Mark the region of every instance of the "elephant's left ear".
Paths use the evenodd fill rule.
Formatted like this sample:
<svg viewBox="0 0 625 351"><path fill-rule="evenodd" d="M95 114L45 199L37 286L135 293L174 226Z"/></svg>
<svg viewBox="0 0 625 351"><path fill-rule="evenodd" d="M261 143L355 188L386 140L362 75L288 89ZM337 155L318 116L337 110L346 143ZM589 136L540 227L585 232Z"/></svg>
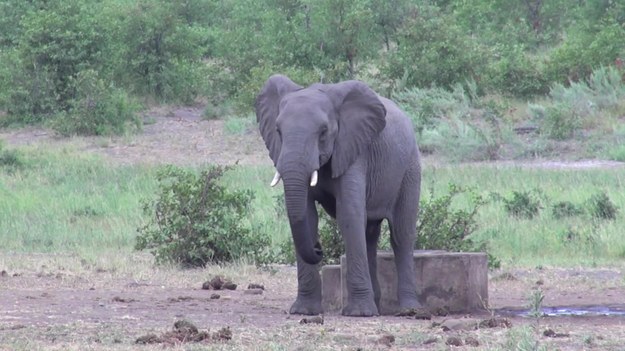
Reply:
<svg viewBox="0 0 625 351"><path fill-rule="evenodd" d="M328 93L334 101L336 109L339 115L338 120L338 135L336 139L332 156L332 176L337 177L343 174L357 158L372 142L384 128L386 123L386 109L375 92L364 83L359 81L347 81L333 85L328 89Z"/></svg>

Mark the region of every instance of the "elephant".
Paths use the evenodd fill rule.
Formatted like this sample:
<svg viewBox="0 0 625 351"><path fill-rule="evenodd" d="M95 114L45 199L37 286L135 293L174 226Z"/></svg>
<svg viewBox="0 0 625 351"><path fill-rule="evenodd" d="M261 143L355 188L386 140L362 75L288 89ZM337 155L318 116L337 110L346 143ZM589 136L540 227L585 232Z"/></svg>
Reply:
<svg viewBox="0 0 625 351"><path fill-rule="evenodd" d="M398 299L401 310L413 310L421 308L417 295L413 257L421 178L421 160L412 124L409 119L394 102L378 95L363 82L354 80L330 84L316 83L304 88L283 75L275 74L268 79L256 97L255 110L260 132L276 170L271 186L282 180L287 214L297 257L298 296L290 309L291 314L315 315L323 313L322 306L321 280L318 265L322 259L322 250L319 242L317 202L332 217L336 219L345 246L346 262L347 303L341 313L347 316L374 316L379 314L380 290L376 272L376 256L382 220L388 220L398 277Z"/></svg>

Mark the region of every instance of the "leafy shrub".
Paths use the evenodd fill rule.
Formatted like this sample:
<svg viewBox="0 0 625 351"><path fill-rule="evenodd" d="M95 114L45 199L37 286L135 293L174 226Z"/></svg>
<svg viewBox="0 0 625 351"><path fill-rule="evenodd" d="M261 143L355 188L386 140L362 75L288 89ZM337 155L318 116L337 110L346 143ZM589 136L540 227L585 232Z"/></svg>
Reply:
<svg viewBox="0 0 625 351"><path fill-rule="evenodd" d="M552 208L552 216L557 219L562 219L562 218L578 216L583 214L584 212L583 208L577 205L576 205L569 201L560 201L562 202L555 203Z"/></svg>
<svg viewBox="0 0 625 351"><path fill-rule="evenodd" d="M559 140L564 140L573 136L575 131L580 127L580 117L575 111L568 106L560 104L557 104L552 106L547 107L545 111L545 118L543 122L543 127L547 136L552 139Z"/></svg>
<svg viewBox="0 0 625 351"><path fill-rule="evenodd" d="M123 90L106 83L103 79L99 78L98 73L92 70L88 70L79 73L73 82L77 88L77 97L71 101L71 106L68 111L60 113L53 124L54 129L64 135L100 135L123 134L128 131L140 129L142 124L137 114L140 105Z"/></svg>
<svg viewBox="0 0 625 351"><path fill-rule="evenodd" d="M622 57L625 44L625 28L616 21L607 20L602 23L592 26L582 20L578 26L574 27L566 37L561 45L554 49L546 68L546 72L550 81L562 83L580 81L589 77L595 67L611 65L617 58Z"/></svg>
<svg viewBox="0 0 625 351"><path fill-rule="evenodd" d="M77 88L71 81L81 71L88 69L105 70L104 62L110 38L108 28L96 19L97 6L76 0L69 1L52 1L38 9L26 12L20 23L23 28L23 33L17 41L16 51L18 58L12 71L12 90L8 99L8 110L11 114L40 121L60 111L66 111L70 106L70 102L76 98Z"/></svg>
<svg viewBox="0 0 625 351"><path fill-rule="evenodd" d="M220 179L228 168L217 166L211 167L198 174L171 165L159 171L157 176L159 183L157 199L153 201L144 201L143 212L148 216L148 224L139 228L136 246L138 250L149 249L158 262L174 262L186 267L202 266L208 263L228 262L245 257L255 260L257 264L267 263L268 259L267 249L269 245L269 238L257 233L253 233L245 224L253 194L249 191L240 191L230 190L219 184Z"/></svg>
<svg viewBox="0 0 625 351"><path fill-rule="evenodd" d="M324 255L323 264L340 264L340 258L345 252L344 243L335 219L329 216L323 209L319 209L319 235Z"/></svg>
<svg viewBox="0 0 625 351"><path fill-rule="evenodd" d="M619 209L611 200L608 195L604 191L599 193L595 194L587 201L586 206L590 215L595 218L612 220L616 218Z"/></svg>
<svg viewBox="0 0 625 351"><path fill-rule="evenodd" d="M499 49L501 57L491 65L489 65L484 78L485 84L492 90L506 94L519 97L531 97L544 94L548 92L549 83L541 70L542 66L537 60L529 57L525 54L520 46L517 45L513 46L505 45Z"/></svg>
<svg viewBox="0 0 625 351"><path fill-rule="evenodd" d="M134 87L133 92L161 100L187 103L191 103L199 95L205 93L208 68L202 63L210 36L207 28L185 22L186 18L176 14L187 3L152 1L141 1L130 5L127 11L124 26L120 31L121 41L125 43L122 55L126 63L117 67L117 74L125 81L126 85Z"/></svg>
<svg viewBox="0 0 625 351"><path fill-rule="evenodd" d="M8 150L4 148L2 140L0 140L0 170L3 170L9 173L13 173L24 166L24 161L22 155L19 151L15 150Z"/></svg>
<svg viewBox="0 0 625 351"><path fill-rule="evenodd" d="M505 209L509 215L520 218L531 219L538 215L540 210L542 207L540 200L535 193L526 191L513 191L512 198L503 198Z"/></svg>
<svg viewBox="0 0 625 351"><path fill-rule="evenodd" d="M476 75L476 71L480 71L484 53L478 42L461 28L450 14L445 13L437 6L423 4L412 12L401 25L396 34L397 48L390 52L388 63L385 69L390 77L396 80L405 79L406 86L428 87L433 86L449 87L456 83L471 78Z"/></svg>
<svg viewBox="0 0 625 351"><path fill-rule="evenodd" d="M465 189L450 183L448 193L436 198L431 189L429 198L421 200L417 228L417 236L414 248L421 249L431 249L455 251L488 251L487 244L483 242L475 242L471 237L478 227L476 217L480 208L487 203L486 199L470 189ZM467 196L470 201L469 209L453 209L453 201L462 196ZM497 268L500 264L498 259L489 253L489 266Z"/></svg>

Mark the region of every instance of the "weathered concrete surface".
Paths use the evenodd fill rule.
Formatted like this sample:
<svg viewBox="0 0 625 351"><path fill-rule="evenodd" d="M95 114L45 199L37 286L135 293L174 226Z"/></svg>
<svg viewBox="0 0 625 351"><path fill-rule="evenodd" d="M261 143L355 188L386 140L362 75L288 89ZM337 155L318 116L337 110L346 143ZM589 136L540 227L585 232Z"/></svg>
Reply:
<svg viewBox="0 0 625 351"><path fill-rule="evenodd" d="M414 258L418 297L423 306L432 311L445 310L454 313L461 313L484 309L488 300L488 280L487 255L483 253L451 253L443 251L415 251ZM346 264L344 256L341 261L341 266L326 266L322 268L323 296L324 312L339 312L343 305L347 303L346 270ZM393 252L379 252L377 257L378 275L381 290L380 313L384 315L394 314L399 312L397 297L397 278Z"/></svg>
<svg viewBox="0 0 625 351"><path fill-rule="evenodd" d="M332 311L340 311L342 308L342 292L340 288L341 284L341 265L326 265L321 268L322 292L323 299L322 300L322 304L323 310L327 312Z"/></svg>

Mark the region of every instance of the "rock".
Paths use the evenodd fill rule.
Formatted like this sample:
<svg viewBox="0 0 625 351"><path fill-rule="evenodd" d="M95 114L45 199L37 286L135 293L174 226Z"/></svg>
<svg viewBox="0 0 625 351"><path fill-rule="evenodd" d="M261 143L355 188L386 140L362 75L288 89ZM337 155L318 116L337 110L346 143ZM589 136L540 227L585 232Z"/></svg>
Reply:
<svg viewBox="0 0 625 351"><path fill-rule="evenodd" d="M435 343L439 341L438 337L434 336L427 339L422 342L423 345L427 345Z"/></svg>
<svg viewBox="0 0 625 351"><path fill-rule="evenodd" d="M174 329L175 331L187 334L196 334L198 333L198 329L194 324L189 321L185 320L179 320L174 323Z"/></svg>
<svg viewBox="0 0 625 351"><path fill-rule="evenodd" d="M567 333L557 333L551 329L549 328L543 332L543 335L546 337L557 338L564 337L568 337L571 335Z"/></svg>
<svg viewBox="0 0 625 351"><path fill-rule="evenodd" d="M446 345L453 346L463 346L463 341L459 337L451 336L446 340Z"/></svg>
<svg viewBox="0 0 625 351"><path fill-rule="evenodd" d="M475 330L478 328L479 324L477 320L473 319L448 319L442 322L440 326L443 331L458 331L462 330L466 331Z"/></svg>
<svg viewBox="0 0 625 351"><path fill-rule="evenodd" d="M214 294L211 294L210 299L219 299L220 297L220 295L216 293L212 293Z"/></svg>
<svg viewBox="0 0 625 351"><path fill-rule="evenodd" d="M499 327L506 328L510 328L512 327L512 323L506 318L495 317L491 317L493 318L485 319L479 322L479 328L494 328Z"/></svg>
<svg viewBox="0 0 625 351"><path fill-rule="evenodd" d="M249 295L262 295L264 290L257 288L251 288L253 289L248 289L243 292L244 294Z"/></svg>
<svg viewBox="0 0 625 351"><path fill-rule="evenodd" d="M394 342L395 342L395 338L394 335L390 334L385 334L378 338L375 343L378 344L388 346L386 347L391 347Z"/></svg>
<svg viewBox="0 0 625 351"><path fill-rule="evenodd" d="M300 324L323 324L324 322L323 317L321 316L316 316L312 317L304 318L300 320Z"/></svg>
<svg viewBox="0 0 625 351"><path fill-rule="evenodd" d="M252 283L250 283L247 288L248 289L258 289L265 290L265 289L264 285L260 284Z"/></svg>
<svg viewBox="0 0 625 351"><path fill-rule="evenodd" d="M231 340L233 335L232 332L229 327L225 327L221 329L214 333L212 337L214 340L221 341Z"/></svg>
<svg viewBox="0 0 625 351"><path fill-rule="evenodd" d="M465 344L471 346L476 347L480 346L480 345L479 341L476 338L469 336L465 338Z"/></svg>

